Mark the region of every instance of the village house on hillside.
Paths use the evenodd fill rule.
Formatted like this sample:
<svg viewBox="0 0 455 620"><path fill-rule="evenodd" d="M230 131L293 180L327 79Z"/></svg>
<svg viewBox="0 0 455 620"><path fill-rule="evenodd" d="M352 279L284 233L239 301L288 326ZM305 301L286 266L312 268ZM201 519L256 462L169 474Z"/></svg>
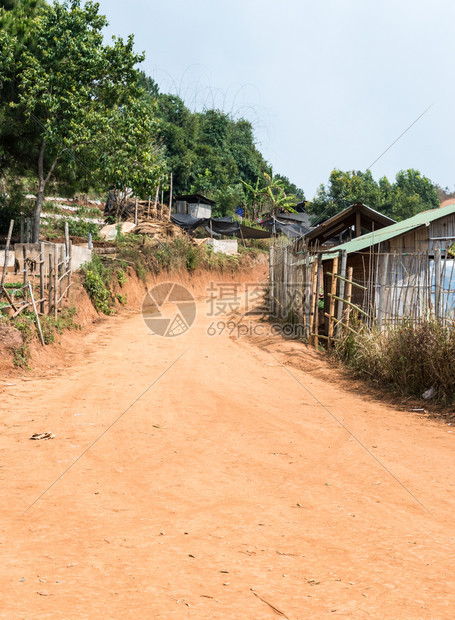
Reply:
<svg viewBox="0 0 455 620"><path fill-rule="evenodd" d="M181 214L190 215L196 218L211 218L212 212L212 207L217 203L200 194L191 194L189 195L182 195L176 196L173 211L174 213Z"/></svg>

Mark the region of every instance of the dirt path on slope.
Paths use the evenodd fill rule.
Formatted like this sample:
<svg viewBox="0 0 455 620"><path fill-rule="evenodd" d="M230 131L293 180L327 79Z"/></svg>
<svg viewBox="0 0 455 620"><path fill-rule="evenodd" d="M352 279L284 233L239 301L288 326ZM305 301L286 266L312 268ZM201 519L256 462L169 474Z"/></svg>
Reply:
<svg viewBox="0 0 455 620"><path fill-rule="evenodd" d="M193 329L178 338L161 338L150 333L140 315L107 320L67 368L27 380L18 380L1 391L0 475L2 491L0 538L0 618L179 618L236 619L353 617L394 618L453 618L454 594L453 562L455 542L454 513L453 435L450 426L408 414L344 388L337 373L316 353L274 336L257 345L228 335L207 336L210 323L202 303ZM54 440L29 441L32 432L55 432Z"/></svg>

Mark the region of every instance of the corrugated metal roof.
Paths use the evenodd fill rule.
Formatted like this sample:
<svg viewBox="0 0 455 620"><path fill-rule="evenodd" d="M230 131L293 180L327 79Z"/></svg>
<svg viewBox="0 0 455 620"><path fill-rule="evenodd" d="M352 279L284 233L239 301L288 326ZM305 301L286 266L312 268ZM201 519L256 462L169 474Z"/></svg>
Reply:
<svg viewBox="0 0 455 620"><path fill-rule="evenodd" d="M337 252L344 249L348 254L360 251L406 233L414 229L451 214L455 213L455 203L444 207L422 212L412 217L377 231L363 235L353 240L330 249L327 253Z"/></svg>

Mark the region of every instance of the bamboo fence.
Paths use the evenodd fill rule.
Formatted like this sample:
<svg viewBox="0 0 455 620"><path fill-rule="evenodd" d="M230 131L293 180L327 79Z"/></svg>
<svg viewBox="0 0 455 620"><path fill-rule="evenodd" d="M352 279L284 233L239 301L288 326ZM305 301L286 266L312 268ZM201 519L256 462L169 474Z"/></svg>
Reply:
<svg viewBox="0 0 455 620"><path fill-rule="evenodd" d="M364 252L349 256L343 251L334 254L308 251L302 240L293 243L281 238L270 250L269 303L269 316L285 321L302 323L307 337L317 346L320 338L328 340L329 348L332 341L341 331L352 329L350 324L354 315L371 329L385 330L394 327L404 320L411 320L414 324L431 319L453 326L455 319L455 259L445 250L428 250L424 252L386 253Z"/></svg>
<svg viewBox="0 0 455 620"><path fill-rule="evenodd" d="M1 311L13 318L25 311L33 312L37 319L38 332L40 332L39 316L50 315L57 319L59 311L68 298L72 277L72 246L66 225L65 232L65 245L59 245L41 242L38 251L23 245L21 261L16 256L16 265L21 264L21 268L17 269L15 273L15 282L9 283L5 281L8 258L10 235L7 242L4 265L0 267L2 271L0 290Z"/></svg>

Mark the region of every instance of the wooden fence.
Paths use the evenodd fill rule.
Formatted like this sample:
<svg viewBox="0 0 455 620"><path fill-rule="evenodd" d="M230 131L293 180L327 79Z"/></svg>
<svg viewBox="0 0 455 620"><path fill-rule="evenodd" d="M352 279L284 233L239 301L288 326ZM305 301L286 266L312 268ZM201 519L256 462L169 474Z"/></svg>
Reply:
<svg viewBox="0 0 455 620"><path fill-rule="evenodd" d="M26 244L22 246L22 257L16 257L16 269L13 282L6 282L6 274L8 258L10 235L8 237L5 254L5 261L3 266L0 287L0 309L12 318L27 310L34 313L37 319L37 324L43 344L39 319L39 315L52 315L56 320L59 310L68 298L72 275L72 246L66 224L65 231L65 244L58 245L50 243Z"/></svg>
<svg viewBox="0 0 455 620"><path fill-rule="evenodd" d="M405 319L411 319L415 323L429 319L453 325L455 321L455 259L445 250L432 250L416 253L384 253L364 252L348 255L343 251L331 255L330 252L309 252L302 240L293 243L286 240L280 240L270 249L269 311L271 316L283 321L298 322L303 325L307 338L317 345L320 337L330 343L341 331L352 329L352 316L362 321L370 328L389 329Z"/></svg>

